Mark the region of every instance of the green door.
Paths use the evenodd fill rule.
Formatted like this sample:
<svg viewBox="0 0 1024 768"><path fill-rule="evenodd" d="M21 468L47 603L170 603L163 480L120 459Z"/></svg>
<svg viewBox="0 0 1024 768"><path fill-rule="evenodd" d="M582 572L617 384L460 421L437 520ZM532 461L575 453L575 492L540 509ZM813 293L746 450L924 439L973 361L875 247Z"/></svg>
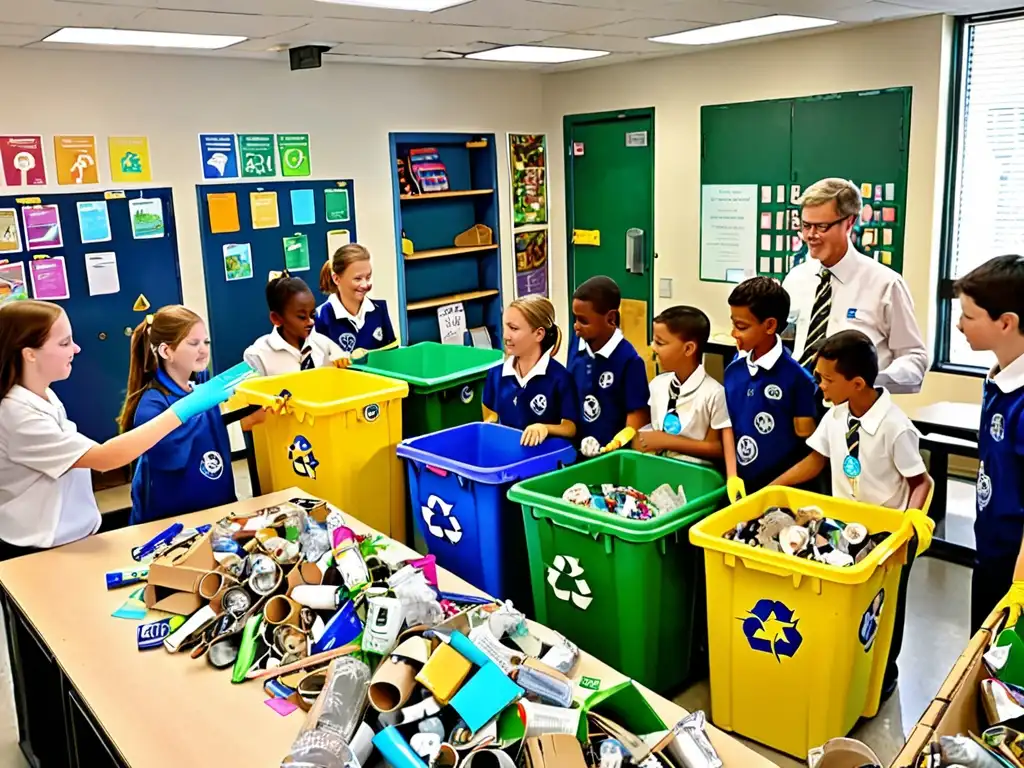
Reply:
<svg viewBox="0 0 1024 768"><path fill-rule="evenodd" d="M596 275L606 275L618 282L623 298L646 302L648 335L653 315L654 202L654 112L652 108L565 117L566 161L570 295L580 283ZM599 245L585 244L573 234L598 231Z"/></svg>

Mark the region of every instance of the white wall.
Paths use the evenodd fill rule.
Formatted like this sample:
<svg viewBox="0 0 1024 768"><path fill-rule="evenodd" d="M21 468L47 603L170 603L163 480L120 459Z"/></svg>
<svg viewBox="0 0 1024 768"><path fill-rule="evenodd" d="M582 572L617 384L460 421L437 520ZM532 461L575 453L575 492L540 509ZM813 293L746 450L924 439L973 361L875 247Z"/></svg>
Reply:
<svg viewBox="0 0 1024 768"><path fill-rule="evenodd" d="M55 180L52 158L52 134L97 134L103 187L110 188L105 136L148 134L154 169L153 186L173 187L185 304L205 315L206 309L195 184L204 183L197 140L199 132L301 132L311 134L313 178L354 178L358 236L374 255L375 293L396 303L397 275L388 134L392 131L458 131L496 134L498 141L504 290L511 297L514 270L505 134L542 130L540 77L534 74L390 66L328 65L316 71L290 72L286 63L257 60L80 52L0 50L0 72L19 73L26 87L15 108L2 111L3 133L43 134L50 179ZM32 193L69 191L68 187L31 188Z"/></svg>
<svg viewBox="0 0 1024 768"><path fill-rule="evenodd" d="M656 300L656 308L677 303L693 303L709 313L716 331L729 330L728 285L699 282L699 246L700 108L705 105L900 86L913 86L904 272L916 304L919 323L930 339L934 338L934 290L939 243L951 24L950 18L933 17L722 49L645 62L550 75L543 80L543 99L553 159L563 156L561 118L568 114L654 106L656 113L656 251L655 278L673 277L674 298ZM917 402L950 399L980 400L980 381L965 377L929 374ZM556 235L553 241L554 288L560 318L567 315L567 287L565 239ZM553 232L565 232L564 163L552 161Z"/></svg>

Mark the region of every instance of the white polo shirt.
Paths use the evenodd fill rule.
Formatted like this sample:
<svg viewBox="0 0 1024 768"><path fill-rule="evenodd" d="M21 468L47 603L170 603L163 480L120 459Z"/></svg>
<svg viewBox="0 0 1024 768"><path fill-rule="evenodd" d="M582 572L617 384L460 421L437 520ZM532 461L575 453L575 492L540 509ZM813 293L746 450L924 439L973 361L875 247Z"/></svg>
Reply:
<svg viewBox="0 0 1024 768"><path fill-rule="evenodd" d="M910 489L907 479L927 472L919 450L920 435L911 421L892 400L890 393L883 388L880 397L861 419L858 454L861 467L856 494L849 478L845 475L843 465L849 453L846 438L850 415L848 402L837 406L828 411L815 431L807 441L808 446L830 460L833 496L895 509L906 509L909 501Z"/></svg>
<svg viewBox="0 0 1024 768"><path fill-rule="evenodd" d="M16 384L0 403L0 539L15 546L48 548L80 539L98 530L101 520L93 490L90 469L71 469L96 443L78 432L75 423L69 420L63 404L52 390L47 390L45 399Z"/></svg>
<svg viewBox="0 0 1024 768"><path fill-rule="evenodd" d="M831 309L826 331L829 336L846 329L860 330L876 345L880 373L875 383L898 395L920 392L928 365L928 353L915 316L913 300L904 279L892 269L860 253L850 245L842 260L829 269L832 292ZM804 351L812 317L814 299L820 283L821 263L809 258L789 271L782 285L791 298L790 321L796 324L793 357L799 361Z"/></svg>
<svg viewBox="0 0 1024 768"><path fill-rule="evenodd" d="M731 427L727 406L724 387L707 374L702 364L683 382L673 411L679 416L681 428L678 436L694 440L704 441L710 429L720 430ZM675 373L667 372L656 376L650 384L651 429L663 431L664 420L668 412L671 385L677 380ZM696 460L673 451L666 451L666 456Z"/></svg>
<svg viewBox="0 0 1024 768"><path fill-rule="evenodd" d="M272 376L298 372L301 368L302 352L286 341L276 328L271 332L257 339L245 352L243 356L244 361L254 368L262 376ZM307 338L304 345L310 347L314 368L328 367L336 360L345 356L341 348L327 337L318 333L313 329Z"/></svg>

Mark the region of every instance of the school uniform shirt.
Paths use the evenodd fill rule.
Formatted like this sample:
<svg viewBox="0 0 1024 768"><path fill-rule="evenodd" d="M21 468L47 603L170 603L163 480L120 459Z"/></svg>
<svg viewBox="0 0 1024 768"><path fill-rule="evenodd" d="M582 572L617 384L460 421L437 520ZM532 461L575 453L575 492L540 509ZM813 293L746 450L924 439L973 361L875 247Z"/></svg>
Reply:
<svg viewBox="0 0 1024 768"><path fill-rule="evenodd" d="M980 559L1013 558L1019 551L1024 530L1024 356L1020 356L1003 370L994 369L985 381L979 437L979 470L976 489L977 512L975 526L976 549Z"/></svg>
<svg viewBox="0 0 1024 768"><path fill-rule="evenodd" d="M809 372L796 362L777 336L773 349L752 362L748 352L742 352L727 368L724 375L725 396L736 442L737 472L749 492L759 490L802 459L808 452L805 440L795 433L794 418L815 418L816 412L815 394L817 387Z"/></svg>
<svg viewBox="0 0 1024 768"><path fill-rule="evenodd" d="M701 364L680 384L674 372L663 373L653 379L650 385L651 428L694 440L704 441L710 429L721 430L732 426L727 407L724 387L707 374ZM700 463L708 462L672 451L665 451L665 455ZM670 420L669 429L665 428L666 417L673 412L678 418L678 432L674 426L674 420ZM670 408L674 388L678 390L674 407Z"/></svg>
<svg viewBox="0 0 1024 768"><path fill-rule="evenodd" d="M133 505L130 522L134 524L176 516L235 502L236 498L228 432L219 409L213 408L193 417L165 437L138 460L132 484ZM135 428L150 421L188 394L160 368L154 380L159 386L151 386L142 394L134 419ZM199 381L208 379L208 374L202 373Z"/></svg>
<svg viewBox="0 0 1024 768"><path fill-rule="evenodd" d="M545 353L525 377L520 377L515 368L515 357L508 357L502 366L490 369L485 382L483 402L486 407L497 414L501 424L521 430L533 424L559 425L565 419L579 426L580 422L579 404L573 381L566 368L557 361L552 359L550 351Z"/></svg>
<svg viewBox="0 0 1024 768"><path fill-rule="evenodd" d="M621 330L616 329L610 340L595 353L583 339L576 340L575 335L568 351L568 369L574 381L581 408L582 419L578 426L577 441L592 435L603 447L626 426L626 419L629 413L646 407L650 396L645 364L629 341L625 339Z"/></svg>
<svg viewBox="0 0 1024 768"><path fill-rule="evenodd" d="M847 328L864 332L876 346L880 371L875 384L897 394L915 393L920 391L928 365L928 353L915 317L913 301L904 279L893 270L858 252L848 243L848 250L841 260L829 269L832 294L831 308L826 333L832 335ZM822 265L814 259L809 259L791 269L782 284L792 300L789 321L796 325L793 356L800 361L806 345L816 292L820 286Z"/></svg>
<svg viewBox="0 0 1024 768"><path fill-rule="evenodd" d="M910 420L893 401L889 392L883 388L877 401L860 419L858 458L861 473L856 477L856 489L844 469L848 464L849 451L846 438L851 416L848 403L836 406L826 413L815 432L807 441L808 446L829 459L833 496L895 509L906 509L909 501L910 489L907 479L927 472L919 448L920 435Z"/></svg>
<svg viewBox="0 0 1024 768"><path fill-rule="evenodd" d="M284 339L279 329L275 328L272 332L257 339L243 354L244 361L254 368L260 376L272 376L292 373L311 368L330 367L336 359L343 357L341 348L327 337L313 330L306 339L301 350L297 349Z"/></svg>
<svg viewBox="0 0 1024 768"><path fill-rule="evenodd" d="M346 310L337 294L332 294L328 300L317 309L315 321L315 329L339 346L344 353L349 354L358 348L370 351L390 345L397 340L389 316L386 302L365 297L357 313L353 315Z"/></svg>
<svg viewBox="0 0 1024 768"><path fill-rule="evenodd" d="M79 432L55 393L48 389L44 398L19 385L15 385L0 403L0 539L13 546L47 548L57 546L86 537L99 529L101 520L92 485L91 470L73 467L96 443Z"/></svg>

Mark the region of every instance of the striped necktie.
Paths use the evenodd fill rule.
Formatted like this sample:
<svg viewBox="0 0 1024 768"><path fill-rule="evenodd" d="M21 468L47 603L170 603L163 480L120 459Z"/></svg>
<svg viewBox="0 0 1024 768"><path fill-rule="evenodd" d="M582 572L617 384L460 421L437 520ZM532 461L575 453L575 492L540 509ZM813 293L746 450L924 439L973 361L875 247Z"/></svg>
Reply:
<svg viewBox="0 0 1024 768"><path fill-rule="evenodd" d="M308 344L303 347L300 353L301 364L300 365L300 370L311 370L314 368L314 364L311 345Z"/></svg>
<svg viewBox="0 0 1024 768"><path fill-rule="evenodd" d="M846 442L849 456L859 460L859 435L861 424L860 420L851 416L848 421L848 428L846 434Z"/></svg>
<svg viewBox="0 0 1024 768"><path fill-rule="evenodd" d="M831 274L827 269L822 269L813 307L809 329L803 353L800 360L801 365L809 370L812 370L818 350L822 342L826 337L831 308L832 295Z"/></svg>

